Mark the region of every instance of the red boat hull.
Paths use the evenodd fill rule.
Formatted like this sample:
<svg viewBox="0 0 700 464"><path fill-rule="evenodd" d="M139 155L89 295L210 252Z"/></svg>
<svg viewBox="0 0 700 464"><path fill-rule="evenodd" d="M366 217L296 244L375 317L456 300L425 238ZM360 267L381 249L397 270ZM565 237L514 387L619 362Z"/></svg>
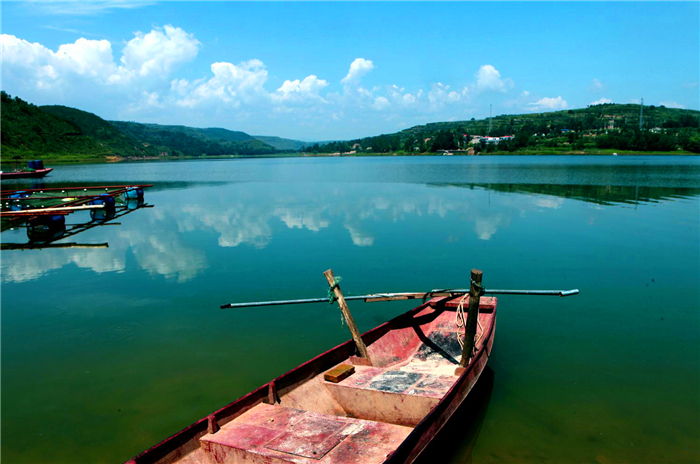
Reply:
<svg viewBox="0 0 700 464"><path fill-rule="evenodd" d="M325 372L341 363L357 361L354 342L350 340L312 359L191 425L132 459L126 464L163 463L179 462L188 464L205 460L203 453L214 462L249 462L237 459L241 451L223 446L231 433L226 428L248 416L254 415L262 403L269 404L286 403L290 411L298 411L298 396L294 400L294 391L302 385L310 384ZM411 431L402 436L401 442L386 454L379 453L377 462L388 464L411 464L431 441L462 403L483 372L491 353L495 333L496 315L496 298L482 298L480 309L483 314L481 334L477 352L467 367L456 371L452 368L449 375L453 376L450 383L430 406L417 416L408 404L422 394L414 390L405 393L399 404L408 407L406 411L391 406L370 411L380 415L393 413L392 424L412 427ZM460 299L436 298L361 335L370 350L370 357L377 366L388 363L392 357L405 358L407 351L419 349L406 335L416 333L425 344L432 344L428 331L422 330L439 322L443 329L454 321L454 311ZM364 373L375 368L363 368L361 363L356 365L358 372L348 379L356 378L355 385L345 389L346 393L371 397L363 406L363 400L350 402L348 407L381 406L375 399L388 397L385 392L374 390L357 393L370 388L360 386ZM329 462L355 462L359 457L350 453L346 455L338 450ZM279 462L274 456L269 458L269 462ZM250 426L242 423L240 431ZM264 452L270 453L269 444ZM361 417L352 413L349 417ZM225 437L217 440L222 433ZM445 378L445 370L440 377Z"/></svg>
<svg viewBox="0 0 700 464"><path fill-rule="evenodd" d="M53 168L46 168L33 171L5 172L0 173L0 179L9 180L7 179L28 178L38 178L43 177L53 170Z"/></svg>

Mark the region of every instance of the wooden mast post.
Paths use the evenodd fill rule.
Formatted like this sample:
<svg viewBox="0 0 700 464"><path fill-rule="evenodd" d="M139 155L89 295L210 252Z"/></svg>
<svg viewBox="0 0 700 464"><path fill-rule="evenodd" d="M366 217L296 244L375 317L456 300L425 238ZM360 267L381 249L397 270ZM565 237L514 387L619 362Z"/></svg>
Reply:
<svg viewBox="0 0 700 464"><path fill-rule="evenodd" d="M337 300L344 318L350 330L358 351L361 357L366 359L371 362L369 356L367 348L361 337L361 335L356 325L340 288L336 283L332 269L328 269L324 274Z"/></svg>
<svg viewBox="0 0 700 464"><path fill-rule="evenodd" d="M481 286L483 274L481 270L471 269L471 282L469 294L469 300L468 315L465 330L465 337L460 365L462 368L466 367L471 359L473 352L479 312L480 297L483 291L483 287Z"/></svg>

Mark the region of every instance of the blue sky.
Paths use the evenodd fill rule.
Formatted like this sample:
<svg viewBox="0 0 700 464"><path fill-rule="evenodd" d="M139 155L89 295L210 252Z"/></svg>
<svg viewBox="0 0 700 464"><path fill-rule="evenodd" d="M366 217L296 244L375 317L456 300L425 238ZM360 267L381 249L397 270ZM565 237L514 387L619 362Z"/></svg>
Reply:
<svg viewBox="0 0 700 464"><path fill-rule="evenodd" d="M657 3L620 2L373 3L111 2L2 2L2 89L33 103L74 106L108 119L226 128L258 135L275 135L304 140L344 139L391 132L427 122L488 117L490 103L496 115L583 107L596 102L637 102L695 109L700 106L698 85L700 70L700 2Z"/></svg>

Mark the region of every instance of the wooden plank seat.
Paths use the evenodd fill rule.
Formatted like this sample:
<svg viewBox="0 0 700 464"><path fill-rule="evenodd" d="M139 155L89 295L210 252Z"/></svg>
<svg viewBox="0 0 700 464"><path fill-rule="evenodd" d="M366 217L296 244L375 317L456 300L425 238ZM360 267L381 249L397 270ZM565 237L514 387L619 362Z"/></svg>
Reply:
<svg viewBox="0 0 700 464"><path fill-rule="evenodd" d="M226 424L216 433L204 435L200 440L206 456L212 464L250 463L281 464L289 463L306 464L322 464L379 463L402 442L413 429L408 427L289 408L278 405L260 403L245 413Z"/></svg>
<svg viewBox="0 0 700 464"><path fill-rule="evenodd" d="M456 338L456 332L452 331L435 330L427 334L422 342L415 347L407 359L381 367L355 365L355 373L337 383L324 382L325 387L348 416L414 427L439 401L459 378L453 374L461 356L461 348Z"/></svg>

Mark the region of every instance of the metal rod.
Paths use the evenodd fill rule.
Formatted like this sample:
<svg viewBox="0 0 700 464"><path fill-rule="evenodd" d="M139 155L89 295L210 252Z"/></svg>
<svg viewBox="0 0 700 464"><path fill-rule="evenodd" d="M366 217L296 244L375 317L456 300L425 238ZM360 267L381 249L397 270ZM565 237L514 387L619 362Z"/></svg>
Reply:
<svg viewBox="0 0 700 464"><path fill-rule="evenodd" d="M367 302L390 301L414 299L421 299L424 297L455 296L469 292L469 289L449 289L445 290L437 290L430 292L411 292L389 293L379 293L354 296L345 296L345 300L350 301L359 300L363 300ZM300 304L304 304L328 302L330 300L327 298L314 298L287 300L283 300L252 302L232 303L221 305L221 309L232 308L255 307ZM579 289L565 290L509 290L497 289L491 290L485 289L483 294L504 295L523 295L546 296L560 296L562 297L575 295L579 293Z"/></svg>

